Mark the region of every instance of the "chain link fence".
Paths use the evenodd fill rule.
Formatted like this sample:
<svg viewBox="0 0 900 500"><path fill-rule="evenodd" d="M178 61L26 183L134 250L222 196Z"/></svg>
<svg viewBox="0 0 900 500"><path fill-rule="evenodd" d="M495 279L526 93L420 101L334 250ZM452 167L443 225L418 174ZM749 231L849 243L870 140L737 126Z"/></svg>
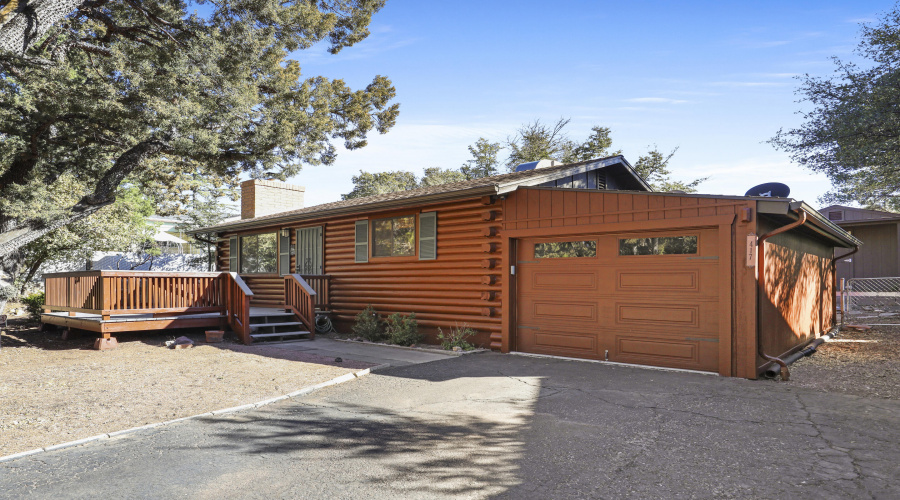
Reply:
<svg viewBox="0 0 900 500"><path fill-rule="evenodd" d="M854 278L846 280L843 297L846 314L845 323L853 323L871 325L900 325L900 277L892 277L888 278Z"/></svg>

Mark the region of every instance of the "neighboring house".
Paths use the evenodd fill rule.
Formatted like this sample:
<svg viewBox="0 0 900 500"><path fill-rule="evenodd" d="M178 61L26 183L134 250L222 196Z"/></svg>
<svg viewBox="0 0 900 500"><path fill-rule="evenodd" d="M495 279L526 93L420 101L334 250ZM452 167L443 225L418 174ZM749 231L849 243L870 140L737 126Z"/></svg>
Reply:
<svg viewBox="0 0 900 500"><path fill-rule="evenodd" d="M793 352L834 325L833 258L835 248L854 248L860 242L802 202L781 198L654 193L621 155L567 165L548 166L485 178L300 208L304 189L272 181L247 181L242 184L242 219L201 230L219 233L218 269L238 273L253 292L251 305L279 307L285 303L285 274L306 274L342 331L348 331L356 315L369 303L382 314L415 312L420 326L432 339L437 328L468 325L479 332L476 343L504 352L517 351L710 371L752 379L770 363L758 355L758 343L767 355L778 356ZM800 222L804 223L766 241L762 278L756 277L755 236ZM766 291L759 295L758 278Z"/></svg>
<svg viewBox="0 0 900 500"><path fill-rule="evenodd" d="M820 212L832 222L852 234L864 243L858 253L840 260L837 265L837 279L891 277L900 276L900 215L895 213L836 205L820 208Z"/></svg>
<svg viewBox="0 0 900 500"><path fill-rule="evenodd" d="M156 231L154 235L154 240L162 251L162 253L181 254L201 254L205 253L204 249L194 245L189 240L190 236L186 234L181 227L184 221L178 217L166 217L155 215L146 218L147 223L155 227Z"/></svg>

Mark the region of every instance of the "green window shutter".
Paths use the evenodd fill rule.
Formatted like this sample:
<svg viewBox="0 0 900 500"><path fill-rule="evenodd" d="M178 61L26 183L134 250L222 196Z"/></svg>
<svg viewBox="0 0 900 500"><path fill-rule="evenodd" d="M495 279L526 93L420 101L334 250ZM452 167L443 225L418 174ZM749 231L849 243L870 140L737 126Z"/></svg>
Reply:
<svg viewBox="0 0 900 500"><path fill-rule="evenodd" d="M355 222L355 262L360 263L368 262L368 220L361 220Z"/></svg>
<svg viewBox="0 0 900 500"><path fill-rule="evenodd" d="M436 212L424 212L419 215L419 260L436 260Z"/></svg>
<svg viewBox="0 0 900 500"><path fill-rule="evenodd" d="M286 235L284 235L279 232L279 275L285 275L290 274L290 231L285 231Z"/></svg>
<svg viewBox="0 0 900 500"><path fill-rule="evenodd" d="M238 237L234 236L229 239L229 272L238 272L238 268L239 256L240 251L238 243Z"/></svg>

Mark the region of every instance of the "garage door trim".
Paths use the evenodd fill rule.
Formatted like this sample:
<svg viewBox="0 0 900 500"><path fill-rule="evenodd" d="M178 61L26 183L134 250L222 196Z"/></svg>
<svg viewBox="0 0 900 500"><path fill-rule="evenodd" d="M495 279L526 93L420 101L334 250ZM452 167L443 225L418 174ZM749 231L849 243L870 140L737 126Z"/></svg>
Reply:
<svg viewBox="0 0 900 500"><path fill-rule="evenodd" d="M515 276L511 273L517 254L516 240L529 237L564 237L580 235L597 235L626 232L675 229L706 228L716 227L718 231L718 244L719 250L718 269L720 278L719 295L719 375L731 376L733 363L732 346L733 325L732 316L733 305L732 274L733 253L732 244L735 213L712 216L672 218L619 223L589 224L574 226L550 227L509 230L502 235L503 257L503 265L506 270L502 275L503 310L501 328L502 335L501 352L510 352L515 334L516 324L515 303L517 290Z"/></svg>

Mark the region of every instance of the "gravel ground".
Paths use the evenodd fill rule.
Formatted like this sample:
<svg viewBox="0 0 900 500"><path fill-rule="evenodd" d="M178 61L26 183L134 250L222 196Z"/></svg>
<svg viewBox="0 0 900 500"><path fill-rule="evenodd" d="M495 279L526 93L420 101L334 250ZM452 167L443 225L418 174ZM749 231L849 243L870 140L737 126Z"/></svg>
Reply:
<svg viewBox="0 0 900 500"><path fill-rule="evenodd" d="M791 367L791 384L828 392L837 392L861 396L900 400L900 326L877 326L866 332L842 331L835 339L820 346L814 355L796 361Z"/></svg>
<svg viewBox="0 0 900 500"><path fill-rule="evenodd" d="M62 341L59 332L43 332L21 320L12 319L0 342L0 456L48 446L105 433L254 402L288 393L372 365L350 360L335 364L333 359L269 346L248 346L228 341L218 344L205 344L203 332L186 333L197 343L193 348L173 350L163 346L177 335L124 333L117 335L119 348L103 352L91 349L97 334L85 333L73 340Z"/></svg>

